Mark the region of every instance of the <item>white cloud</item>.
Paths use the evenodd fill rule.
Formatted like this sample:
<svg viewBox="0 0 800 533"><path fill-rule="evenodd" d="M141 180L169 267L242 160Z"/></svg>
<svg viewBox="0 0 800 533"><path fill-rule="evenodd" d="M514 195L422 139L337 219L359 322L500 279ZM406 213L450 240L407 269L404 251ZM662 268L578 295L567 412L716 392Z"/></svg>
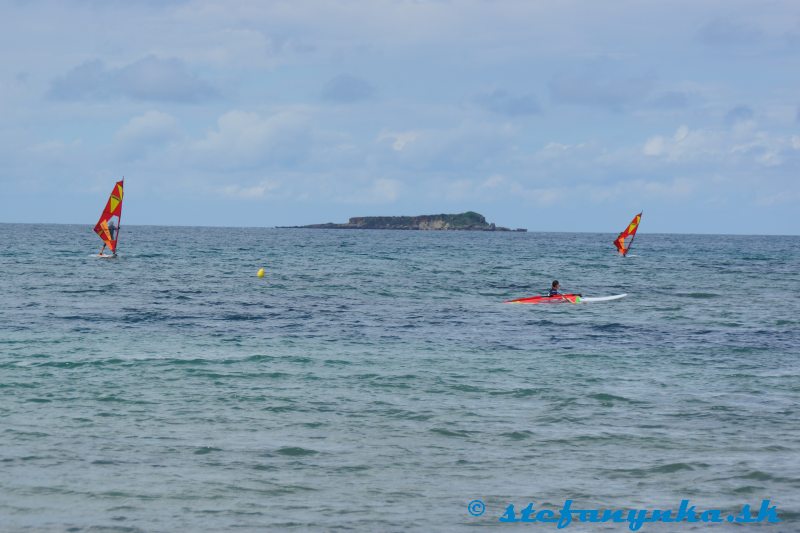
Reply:
<svg viewBox="0 0 800 533"><path fill-rule="evenodd" d="M592 186L586 187L584 192L596 202L614 201L620 198L634 196L646 199L675 199L687 197L695 190L696 186L689 178L678 177L667 181L638 179L634 180L625 180L606 186Z"/></svg>
<svg viewBox="0 0 800 533"><path fill-rule="evenodd" d="M644 155L651 156L658 156L663 154L665 149L665 140L662 136L657 136L651 138L647 140L643 148Z"/></svg>
<svg viewBox="0 0 800 533"><path fill-rule="evenodd" d="M519 193L523 195L529 202L539 206L553 206L565 198L565 193L569 193L566 190L557 188L531 188L527 189L523 188L519 188Z"/></svg>
<svg viewBox="0 0 800 533"><path fill-rule="evenodd" d="M159 111L151 110L140 116L134 117L124 126L117 131L115 135L116 140L122 143L151 143L165 141L177 136L179 132L178 123L174 117L168 114Z"/></svg>
<svg viewBox="0 0 800 533"><path fill-rule="evenodd" d="M587 157L592 150L598 147L593 143L586 142L574 144L568 144L552 141L534 153L534 159L542 162L551 161L558 161L560 163L565 160L573 160Z"/></svg>
<svg viewBox="0 0 800 533"><path fill-rule="evenodd" d="M490 202L510 199L521 200L526 204L531 204L539 206L551 206L564 197L561 189L554 187L540 187L532 186L499 174L493 174L484 180L476 179L460 179L444 181L433 185L432 191L436 197L442 196L449 201Z"/></svg>
<svg viewBox="0 0 800 533"><path fill-rule="evenodd" d="M116 153L121 157L128 160L141 160L160 149L163 151L171 147L180 137L180 129L177 121L172 115L158 111L152 110L131 119L114 134L114 141Z"/></svg>
<svg viewBox="0 0 800 533"><path fill-rule="evenodd" d="M274 181L264 180L258 184L250 186L244 186L236 184L223 187L219 189L222 194L229 197L248 199L253 199L262 198L268 195L270 192L279 188L280 184Z"/></svg>
<svg viewBox="0 0 800 533"><path fill-rule="evenodd" d="M400 191L401 185L398 181L390 179L381 178L374 181L370 192L369 197L372 202L388 203L396 200Z"/></svg>
<svg viewBox="0 0 800 533"><path fill-rule="evenodd" d="M690 131L688 127L682 124L677 130L674 136L675 143L683 142L689 135Z"/></svg>
<svg viewBox="0 0 800 533"><path fill-rule="evenodd" d="M139 60L119 67L106 65L104 61L98 59L84 62L53 81L48 92L49 97L56 100L73 101L100 101L124 97L134 100L190 103L204 101L214 98L217 93L208 84L193 74L184 62L175 58L162 59L151 54Z"/></svg>
<svg viewBox="0 0 800 533"><path fill-rule="evenodd" d="M234 28L230 27L216 28L212 21L208 21L209 27L207 31L184 34L184 39L177 43L163 44L157 49L163 54L176 54L185 59L194 63L225 69L240 68L244 69L259 68L270 68L277 65L282 46L277 39L271 38L260 31L247 28Z"/></svg>
<svg viewBox="0 0 800 533"><path fill-rule="evenodd" d="M391 150L383 149L377 151L369 161L382 166L378 169L382 174L387 168L395 172L403 172L417 176L428 173L440 176L444 172L452 176L468 174L472 176L479 172L484 173L490 168L509 160L515 148L515 137L520 131L515 125L464 121L464 122L446 123L437 128L393 131L384 129L376 138L378 145L391 146Z"/></svg>
<svg viewBox="0 0 800 533"><path fill-rule="evenodd" d="M687 126L682 125L675 132L671 140L667 139L662 136L656 136L652 137L645 142L642 151L644 155L651 156L655 156L668 155L672 158L676 158L690 150L689 144L681 145L686 142L689 137L691 132Z"/></svg>
<svg viewBox="0 0 800 533"><path fill-rule="evenodd" d="M762 165L770 167L775 167L780 165L785 161L780 155L779 151L775 149L769 149L759 156L757 157L757 161L761 163Z"/></svg>
<svg viewBox="0 0 800 533"><path fill-rule="evenodd" d="M795 204L800 201L800 194L796 191L785 190L769 195L758 195L755 201L755 205L762 207L771 207L789 204Z"/></svg>
<svg viewBox="0 0 800 533"><path fill-rule="evenodd" d="M758 166L778 166L784 163L783 153L791 147L795 146L793 139L771 134L756 129L751 121L740 123L728 130L698 129L692 130L685 126L679 127L671 138L656 136L649 138L642 147L642 152L645 156L660 158L673 163L691 163L700 164L704 163L727 164L733 163L740 167L747 164L754 164Z"/></svg>
<svg viewBox="0 0 800 533"><path fill-rule="evenodd" d="M595 65L590 65L585 72L566 75L562 74L555 77L549 83L550 94L553 101L559 103L603 108L619 112L632 106L640 104L646 100L652 92L654 85L654 81L650 76L630 77L613 77L606 67L604 60Z"/></svg>
<svg viewBox="0 0 800 533"><path fill-rule="evenodd" d="M349 74L340 74L327 82L323 88L321 95L323 100L334 103L349 104L368 100L374 96L376 91L375 87L365 80Z"/></svg>
<svg viewBox="0 0 800 533"><path fill-rule="evenodd" d="M342 185L337 188L338 193L333 199L339 203L350 204L384 204L391 203L397 200L402 189L402 183L398 180L386 178L379 178L370 180L361 180L351 185Z"/></svg>
<svg viewBox="0 0 800 533"><path fill-rule="evenodd" d="M409 145L417 140L419 136L419 132L414 131L398 132L383 131L379 135L377 139L378 142L382 142L387 140L392 141L392 149L399 152L404 150Z"/></svg>
<svg viewBox="0 0 800 533"><path fill-rule="evenodd" d="M568 145L555 142L550 142L538 151L536 155L542 158L554 158L561 157L569 151L571 147Z"/></svg>
<svg viewBox="0 0 800 533"><path fill-rule="evenodd" d="M661 200L686 198L696 190L696 186L690 179L681 177L663 181L639 179L635 180L623 180L605 184L597 184L584 181L555 187L537 186L498 176L493 180L492 187L487 191L486 182L478 183L463 180L458 183L462 198L485 199L488 191L493 193L493 199L510 198L522 200L527 204L542 207L550 207L568 199L580 198L587 203L596 204L615 202L622 198L657 199Z"/></svg>
<svg viewBox="0 0 800 533"><path fill-rule="evenodd" d="M507 178L503 176L498 174L494 174L485 180L481 185L482 188L488 189L492 189L497 188L501 186L507 182Z"/></svg>
<svg viewBox="0 0 800 533"><path fill-rule="evenodd" d="M55 158L59 158L78 148L83 144L80 139L76 139L70 142L66 142L59 140L51 140L36 144L30 148L31 152L38 157Z"/></svg>
<svg viewBox="0 0 800 533"><path fill-rule="evenodd" d="M308 113L302 110L285 110L269 116L263 116L258 113L241 111L229 111L218 118L216 128L207 132L205 137L192 143L189 147L190 152L199 163L224 168L245 168L263 165L271 165L299 160L308 152L310 140L310 130Z"/></svg>
<svg viewBox="0 0 800 533"><path fill-rule="evenodd" d="M510 117L520 117L541 114L541 108L535 95L531 94L515 95L501 89L495 89L482 93L476 96L474 100L476 104L490 112L503 116Z"/></svg>

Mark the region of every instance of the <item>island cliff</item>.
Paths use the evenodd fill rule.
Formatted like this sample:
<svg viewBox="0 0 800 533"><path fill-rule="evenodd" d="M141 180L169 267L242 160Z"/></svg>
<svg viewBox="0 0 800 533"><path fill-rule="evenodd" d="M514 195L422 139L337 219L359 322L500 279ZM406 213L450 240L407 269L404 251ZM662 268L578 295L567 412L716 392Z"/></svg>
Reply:
<svg viewBox="0 0 800 533"><path fill-rule="evenodd" d="M416 230L451 230L474 231L528 231L521 228L514 230L497 226L493 223L487 223L485 217L475 212L470 211L465 213L455 214L447 214L412 216L388 216L354 217L350 218L348 223L340 224L335 223L315 224L299 227L318 229L383 229Z"/></svg>

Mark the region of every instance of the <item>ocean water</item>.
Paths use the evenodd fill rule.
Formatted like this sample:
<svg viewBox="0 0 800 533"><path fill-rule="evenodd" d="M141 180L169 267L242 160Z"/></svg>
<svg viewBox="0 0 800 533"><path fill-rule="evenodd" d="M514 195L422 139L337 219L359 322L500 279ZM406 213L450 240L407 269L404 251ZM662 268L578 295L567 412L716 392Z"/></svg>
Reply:
<svg viewBox="0 0 800 533"><path fill-rule="evenodd" d="M629 258L616 257L609 234L431 232L151 227L124 226L117 260L93 259L101 244L88 226L4 225L0 225L0 531L138 532L297 531L395 531L556 530L553 524L502 524L497 521L509 503L559 510L567 498L586 509L676 509L681 500L731 513L769 498L783 521L769 531L800 531L800 237L639 235ZM544 292L555 277L565 289L591 296L629 295L613 302L535 306L504 305L502 300ZM643 531L746 531L758 525L646 524ZM466 511L469 501L485 501L486 514L475 518ZM566 531L593 531L603 528L573 523ZM623 523L605 529L628 531Z"/></svg>

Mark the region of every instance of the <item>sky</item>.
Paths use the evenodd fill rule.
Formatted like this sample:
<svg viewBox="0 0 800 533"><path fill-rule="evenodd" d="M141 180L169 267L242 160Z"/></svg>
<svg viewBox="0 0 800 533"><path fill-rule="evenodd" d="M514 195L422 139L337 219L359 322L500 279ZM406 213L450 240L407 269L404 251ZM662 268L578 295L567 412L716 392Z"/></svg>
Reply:
<svg viewBox="0 0 800 533"><path fill-rule="evenodd" d="M642 209L642 232L800 235L800 3L793 0L616 1L462 0L174 0L0 0L0 222L95 224L115 181L125 176L124 224L144 224L266 227L344 221L353 216L479 212L498 225L541 231L591 231L617 233Z"/></svg>

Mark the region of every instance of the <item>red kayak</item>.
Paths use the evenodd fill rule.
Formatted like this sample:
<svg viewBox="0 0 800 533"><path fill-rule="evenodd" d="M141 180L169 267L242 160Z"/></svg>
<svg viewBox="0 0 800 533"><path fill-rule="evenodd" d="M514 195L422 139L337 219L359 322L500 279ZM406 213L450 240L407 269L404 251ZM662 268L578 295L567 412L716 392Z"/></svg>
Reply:
<svg viewBox="0 0 800 533"><path fill-rule="evenodd" d="M549 296L536 296L521 298L507 301L503 303L516 304L531 304L554 303L581 303L581 294L563 294L565 295Z"/></svg>

